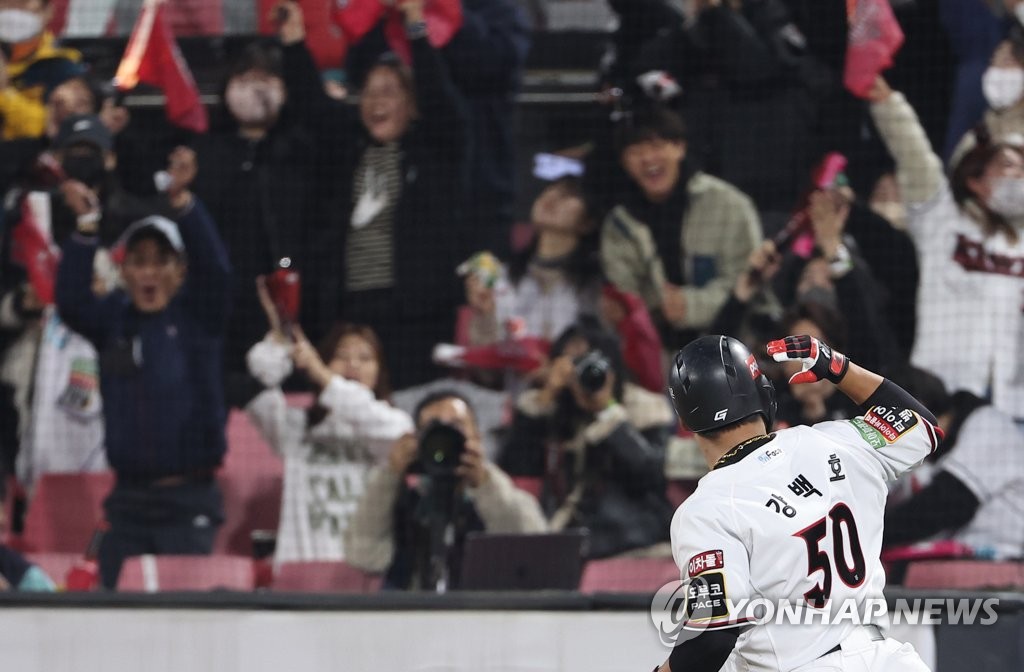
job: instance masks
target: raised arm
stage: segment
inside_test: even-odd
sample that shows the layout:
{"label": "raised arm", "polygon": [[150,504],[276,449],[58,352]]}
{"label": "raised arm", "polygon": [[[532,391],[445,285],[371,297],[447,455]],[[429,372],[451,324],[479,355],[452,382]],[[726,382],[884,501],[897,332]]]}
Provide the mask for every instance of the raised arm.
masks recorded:
{"label": "raised arm", "polygon": [[770,342],[766,348],[776,361],[800,361],[803,369],[791,377],[790,384],[801,384],[828,380],[862,408],[863,415],[848,422],[827,422],[815,425],[844,443],[864,448],[881,465],[885,480],[893,480],[918,464],[936,448],[943,434],[934,415],[914,397],[890,380],[850,362],[845,356],[813,337],[800,335]]}
{"label": "raised arm", "polygon": [[167,192],[171,206],[177,214],[176,218],[187,255],[188,273],[183,291],[189,309],[210,333],[221,333],[225,327],[225,318],[228,312],[231,275],[232,271],[227,252],[212,218],[204,207],[188,189],[197,172],[196,156],[193,150],[180,146],[171,153],[168,170],[173,180]]}
{"label": "raised arm", "polygon": [[910,207],[923,204],[935,196],[946,183],[941,160],[933,150],[915,111],[900,92],[893,91],[880,76],[869,94],[870,111],[883,140],[896,162],[898,180],[904,200]]}
{"label": "raised arm", "polygon": [[282,4],[286,17],[278,31],[283,48],[283,75],[288,94],[289,105],[304,126],[320,140],[336,138],[351,133],[357,116],[354,106],[331,99],[325,92],[320,74],[307,46],[302,10],[297,2],[288,1]]}
{"label": "raised arm", "polygon": [[249,373],[267,388],[248,403],[245,410],[264,438],[277,454],[284,455],[293,447],[301,443],[305,430],[305,417],[301,410],[289,408],[279,384],[292,372],[291,348],[287,343],[277,339],[271,333],[247,352],[246,360]]}
{"label": "raised arm", "polygon": [[444,49],[445,61],[452,64],[451,75],[461,90],[470,93],[506,93],[510,95],[518,85],[519,76],[530,48],[530,31],[526,18],[518,5],[510,0],[491,0],[479,3],[463,2],[463,25]]}
{"label": "raised arm", "polygon": [[466,130],[468,119],[464,101],[453,83],[447,66],[436,49],[430,44],[423,19],[423,0],[408,0],[402,4],[412,57],[412,65],[416,100],[419,116],[417,124],[418,132],[435,150],[455,159],[463,158],[466,147]]}
{"label": "raised arm", "polygon": [[57,272],[55,291],[56,304],[62,320],[73,330],[81,334],[99,350],[102,346],[103,336],[112,316],[115,303],[122,294],[115,292],[100,300],[92,291],[93,266],[98,245],[99,209],[95,194],[79,181],[68,181],[61,186],[65,201],[78,218],[77,231],[64,242],[62,257]]}

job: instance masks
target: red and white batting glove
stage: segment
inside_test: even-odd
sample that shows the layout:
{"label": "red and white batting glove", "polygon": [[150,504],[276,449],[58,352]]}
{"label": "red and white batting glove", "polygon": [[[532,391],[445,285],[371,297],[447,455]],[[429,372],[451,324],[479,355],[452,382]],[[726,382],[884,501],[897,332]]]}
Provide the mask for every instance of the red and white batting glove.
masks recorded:
{"label": "red and white batting glove", "polygon": [[784,339],[772,341],[767,344],[767,352],[777,362],[794,361],[802,361],[802,370],[789,379],[789,384],[813,383],[823,379],[838,384],[845,375],[849,367],[849,361],[847,357],[819,340],[808,335],[786,336]]}

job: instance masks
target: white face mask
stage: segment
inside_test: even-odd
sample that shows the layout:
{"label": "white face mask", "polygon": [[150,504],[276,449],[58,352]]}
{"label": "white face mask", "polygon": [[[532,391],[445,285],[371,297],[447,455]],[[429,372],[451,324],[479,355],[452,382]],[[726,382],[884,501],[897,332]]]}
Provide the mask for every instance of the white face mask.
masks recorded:
{"label": "white face mask", "polygon": [[994,212],[1010,219],[1024,217],[1024,177],[999,177],[994,179],[992,191],[987,202],[988,207]]}
{"label": "white face mask", "polygon": [[228,86],[225,95],[226,104],[232,114],[239,123],[259,125],[264,124],[270,124],[275,121],[284,101],[283,88],[272,84],[260,82],[231,82]]}
{"label": "white face mask", "polygon": [[34,38],[43,31],[43,23],[41,17],[37,14],[26,10],[16,9],[5,9],[0,11],[0,42],[11,44],[17,44]]}
{"label": "white face mask", "polygon": [[1006,109],[1019,101],[1024,93],[1024,69],[1015,68],[989,67],[983,75],[982,83],[983,93],[991,108],[998,110]]}

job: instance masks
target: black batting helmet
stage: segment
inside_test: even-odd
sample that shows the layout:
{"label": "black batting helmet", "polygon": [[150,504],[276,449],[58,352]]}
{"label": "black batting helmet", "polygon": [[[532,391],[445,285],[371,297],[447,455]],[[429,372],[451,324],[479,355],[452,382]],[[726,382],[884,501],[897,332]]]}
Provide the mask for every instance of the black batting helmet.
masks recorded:
{"label": "black batting helmet", "polygon": [[691,342],[676,354],[669,376],[669,389],[677,414],[684,425],[693,432],[700,433],[722,428],[755,414],[761,415],[769,432],[773,426],[777,406],[774,387],[769,378],[762,372],[751,352],[739,341],[731,337],[719,335],[708,335]]}

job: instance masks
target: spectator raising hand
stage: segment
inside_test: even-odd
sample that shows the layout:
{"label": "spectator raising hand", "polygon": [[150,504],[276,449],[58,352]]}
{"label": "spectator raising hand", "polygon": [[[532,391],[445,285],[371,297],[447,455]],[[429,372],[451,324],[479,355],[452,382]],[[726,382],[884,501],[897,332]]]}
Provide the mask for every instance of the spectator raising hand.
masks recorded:
{"label": "spectator raising hand", "polygon": [[321,211],[331,214],[314,244],[317,268],[306,275],[313,283],[309,294],[317,297],[321,325],[329,324],[336,316],[350,322],[374,325],[394,363],[395,386],[404,387],[426,382],[436,373],[431,356],[434,344],[450,340],[459,287],[450,271],[462,257],[458,248],[466,241],[463,216],[466,141],[463,102],[451,82],[447,67],[427,38],[422,0],[399,3],[411,55],[411,67],[389,53],[370,66],[360,91],[358,106],[348,106],[328,97],[303,38],[301,11],[294,2],[282,5],[287,13],[278,30],[284,44],[284,79],[295,114],[316,139],[315,162],[324,181],[318,187]]}
{"label": "spectator raising hand", "polygon": [[325,388],[334,374],[323,361],[316,349],[306,337],[299,326],[295,325],[292,329],[292,335],[294,342],[292,357],[295,367],[304,373],[319,390]]}
{"label": "spectator raising hand", "polygon": [[[125,252],[122,268],[124,287],[99,298],[92,291],[94,260],[98,246],[98,201],[92,189],[73,179],[61,191],[76,217],[78,234],[65,241],[56,284],[57,308],[68,326],[88,339],[99,353],[100,383],[106,432],[106,456],[118,479],[104,506],[110,528],[98,550],[103,586],[115,588],[123,558],[146,553],[209,554],[224,513],[215,474],[226,449],[224,429],[226,419],[220,375],[230,269],[225,249],[205,208],[193,199],[189,186],[196,172],[193,152],[179,148],[169,156],[170,198],[177,221],[153,214],[130,225],[121,237]],[[96,118],[70,119],[74,132],[109,139],[109,134]]]}
{"label": "spectator raising hand", "polygon": [[283,45],[291,45],[303,42],[306,36],[303,13],[300,4],[292,0],[288,0],[277,5],[272,9],[272,15],[278,23],[278,34]]}
{"label": "spectator raising hand", "polygon": [[835,259],[842,244],[842,239],[850,209],[850,203],[846,193],[836,189],[814,191],[810,196],[808,210],[816,243],[826,259]]}
{"label": "spectator raising hand", "polygon": [[[870,111],[883,141],[896,161],[897,180],[909,214],[907,231],[916,245],[920,268],[920,281],[917,299],[918,328],[910,363],[939,375],[948,389],[968,391],[978,396],[990,398],[996,408],[1015,418],[1024,418],[1024,347],[1018,347],[1024,335],[1024,318],[1019,307],[1024,278],[1015,270],[1024,264],[1024,151],[1015,139],[994,137],[982,126],[951,163],[948,180],[941,161],[933,150],[913,108],[902,94],[894,91],[879,77],[870,91]],[[1004,348],[1008,338],[1015,345]]]}
{"label": "spectator raising hand", "polygon": [[[388,372],[381,345],[373,331],[367,326],[336,324],[317,349],[297,324],[286,335],[264,276],[256,279],[257,296],[271,327],[266,337],[250,349],[246,358],[250,373],[266,387],[246,407],[246,412],[274,451],[285,460],[284,494],[275,560],[281,562],[304,560],[339,561],[347,558],[344,534],[371,467],[382,462],[397,462],[395,443],[413,429],[409,415],[389,404]],[[306,408],[289,406],[280,385],[295,370],[301,371],[313,387],[316,401]]]}

